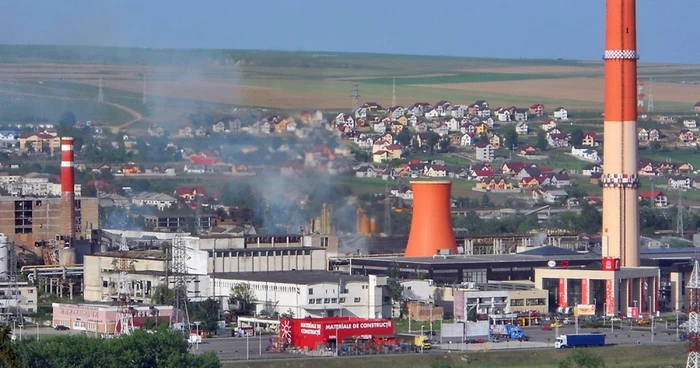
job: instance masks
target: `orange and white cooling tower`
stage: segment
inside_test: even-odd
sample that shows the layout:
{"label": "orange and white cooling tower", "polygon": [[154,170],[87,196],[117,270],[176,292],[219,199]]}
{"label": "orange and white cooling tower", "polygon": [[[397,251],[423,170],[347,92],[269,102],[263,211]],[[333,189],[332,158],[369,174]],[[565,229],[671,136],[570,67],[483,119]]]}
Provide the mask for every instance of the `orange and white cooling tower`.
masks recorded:
{"label": "orange and white cooling tower", "polygon": [[602,234],[603,256],[612,259],[619,259],[622,267],[639,267],[639,242],[637,191],[639,184],[637,172],[637,134],[636,130],[637,110],[637,62],[638,56],[636,46],[636,8],[635,0],[606,0],[606,24],[604,57],[605,73],[604,118],[604,166],[601,180],[603,185],[603,219]]}
{"label": "orange and white cooling tower", "polygon": [[75,214],[74,175],[74,141],[72,137],[62,137],[61,142],[61,229],[62,235],[66,235],[71,238],[75,236]]}
{"label": "orange and white cooling tower", "polygon": [[413,194],[413,207],[410,233],[404,256],[409,257],[427,257],[435,255],[441,250],[448,250],[453,254],[457,254],[457,249],[454,236],[451,219],[450,205],[451,181],[415,181],[411,183]]}

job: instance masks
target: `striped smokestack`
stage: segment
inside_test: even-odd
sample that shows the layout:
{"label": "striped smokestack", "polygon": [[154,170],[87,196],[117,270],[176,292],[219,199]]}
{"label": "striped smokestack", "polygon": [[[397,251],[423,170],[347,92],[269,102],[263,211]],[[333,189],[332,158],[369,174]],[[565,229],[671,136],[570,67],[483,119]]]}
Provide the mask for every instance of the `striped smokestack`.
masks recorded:
{"label": "striped smokestack", "polygon": [[61,227],[62,235],[67,235],[72,239],[75,235],[75,210],[74,179],[74,139],[71,137],[62,137],[61,140]]}
{"label": "striped smokestack", "polygon": [[608,260],[618,260],[621,267],[639,267],[638,199],[636,194],[640,183],[637,174],[637,133],[636,129],[637,111],[637,61],[638,57],[636,41],[636,0],[606,0],[606,23],[604,61],[605,70],[604,119],[604,166],[602,179],[603,187],[603,214],[602,239],[604,263]]}

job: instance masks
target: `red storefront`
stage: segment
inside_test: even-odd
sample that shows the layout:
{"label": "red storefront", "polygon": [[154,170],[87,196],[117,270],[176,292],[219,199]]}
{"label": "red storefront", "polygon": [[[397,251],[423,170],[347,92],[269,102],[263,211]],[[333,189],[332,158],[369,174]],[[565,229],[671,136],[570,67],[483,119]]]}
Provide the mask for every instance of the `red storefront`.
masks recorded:
{"label": "red storefront", "polygon": [[330,341],[343,340],[344,338],[364,336],[393,335],[394,331],[393,321],[385,319],[365,319],[354,317],[329,317],[327,318],[281,319],[280,324],[280,339],[294,347],[314,350],[318,347],[326,344]]}

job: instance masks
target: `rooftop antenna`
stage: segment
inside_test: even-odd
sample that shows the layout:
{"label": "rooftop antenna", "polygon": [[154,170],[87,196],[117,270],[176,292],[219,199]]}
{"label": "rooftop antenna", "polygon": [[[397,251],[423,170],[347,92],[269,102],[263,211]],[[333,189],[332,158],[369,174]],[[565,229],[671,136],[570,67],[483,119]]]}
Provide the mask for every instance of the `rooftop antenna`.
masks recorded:
{"label": "rooftop antenna", "polygon": [[647,107],[647,112],[653,112],[654,108],[653,84],[653,78],[649,78],[648,96]]}
{"label": "rooftop antenna", "polygon": [[103,83],[102,78],[102,77],[100,77],[98,85],[98,93],[97,102],[100,103],[104,103]]}
{"label": "rooftop antenna", "polygon": [[392,107],[396,106],[397,102],[396,101],[396,93],[395,76],[393,79],[392,88],[393,86],[392,95]]}
{"label": "rooftop antenna", "polygon": [[354,112],[359,106],[359,98],[360,96],[359,83],[354,81],[351,95],[352,99],[352,111]]}
{"label": "rooftop antenna", "polygon": [[142,73],[142,104],[146,105],[147,103],[147,89],[146,74],[144,73]]}

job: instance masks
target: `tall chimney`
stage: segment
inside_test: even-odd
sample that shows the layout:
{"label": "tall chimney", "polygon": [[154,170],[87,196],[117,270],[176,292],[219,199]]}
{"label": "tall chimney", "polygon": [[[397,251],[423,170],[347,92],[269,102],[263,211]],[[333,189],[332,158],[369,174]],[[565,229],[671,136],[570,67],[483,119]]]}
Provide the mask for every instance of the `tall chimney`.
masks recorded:
{"label": "tall chimney", "polygon": [[636,130],[637,110],[637,62],[638,56],[636,48],[636,0],[606,0],[606,24],[604,60],[605,71],[604,120],[604,166],[602,179],[603,187],[603,219],[602,234],[603,256],[612,259],[619,259],[622,267],[639,267],[639,255],[638,204],[637,191],[640,183],[637,174],[637,134]]}
{"label": "tall chimney", "polygon": [[451,181],[415,181],[411,183],[413,194],[413,209],[411,227],[408,241],[404,256],[409,257],[428,257],[437,254],[439,250],[449,250],[454,254],[458,253],[452,227],[450,207]]}
{"label": "tall chimney", "polygon": [[74,139],[71,137],[62,137],[61,140],[61,227],[62,235],[66,235],[72,238],[75,236],[75,214],[74,175]]}

